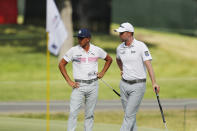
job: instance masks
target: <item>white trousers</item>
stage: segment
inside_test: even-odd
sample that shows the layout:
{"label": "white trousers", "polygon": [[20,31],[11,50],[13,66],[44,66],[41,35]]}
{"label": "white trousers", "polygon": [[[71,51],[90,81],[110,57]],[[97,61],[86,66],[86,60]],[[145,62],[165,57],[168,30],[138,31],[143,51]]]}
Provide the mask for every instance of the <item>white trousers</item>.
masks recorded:
{"label": "white trousers", "polygon": [[71,95],[70,102],[70,112],[69,116],[68,123],[67,131],[75,131],[77,123],[77,119],[80,108],[84,101],[85,105],[85,118],[84,127],[84,131],[92,131],[94,120],[94,110],[97,102],[98,94],[98,81],[96,81],[89,84],[80,83],[80,84],[79,88],[74,88]]}
{"label": "white trousers", "polygon": [[141,83],[129,84],[121,80],[120,83],[120,88],[121,100],[124,111],[124,117],[122,125],[120,131],[137,131],[136,119],[136,115],[139,108],[141,102],[143,98],[146,88],[146,84],[145,82]]}

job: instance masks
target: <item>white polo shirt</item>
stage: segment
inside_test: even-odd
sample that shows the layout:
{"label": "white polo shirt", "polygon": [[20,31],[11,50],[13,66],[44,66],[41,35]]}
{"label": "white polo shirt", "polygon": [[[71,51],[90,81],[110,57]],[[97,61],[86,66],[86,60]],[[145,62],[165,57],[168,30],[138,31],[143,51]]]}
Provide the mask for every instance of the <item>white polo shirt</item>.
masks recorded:
{"label": "white polo shirt", "polygon": [[88,52],[87,52],[79,45],[75,46],[68,50],[68,51],[63,58],[68,62],[72,61],[73,69],[73,75],[74,79],[89,80],[98,77],[94,74],[98,72],[98,60],[99,58],[104,59],[106,58],[107,54],[104,50],[94,45],[90,44],[90,47]]}
{"label": "white polo shirt", "polygon": [[144,63],[144,61],[148,60],[152,60],[151,54],[150,53],[146,45],[142,42],[135,39],[134,39],[132,43],[129,47],[125,45],[125,43],[124,42],[117,47],[116,53],[117,53],[116,57],[122,61],[123,65],[123,73],[122,77],[126,80],[129,80],[142,79],[146,78],[146,67]]}

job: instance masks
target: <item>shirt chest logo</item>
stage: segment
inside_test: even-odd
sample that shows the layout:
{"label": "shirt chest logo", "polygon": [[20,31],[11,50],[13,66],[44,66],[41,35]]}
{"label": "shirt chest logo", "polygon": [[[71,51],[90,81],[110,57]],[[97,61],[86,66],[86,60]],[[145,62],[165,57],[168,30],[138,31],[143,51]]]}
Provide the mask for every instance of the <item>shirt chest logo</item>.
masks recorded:
{"label": "shirt chest logo", "polygon": [[80,63],[81,61],[82,54],[76,54],[73,60],[73,62],[77,62]]}
{"label": "shirt chest logo", "polygon": [[125,50],[120,50],[120,54],[125,54]]}
{"label": "shirt chest logo", "polygon": [[95,56],[95,53],[91,52],[90,54],[94,56]]}
{"label": "shirt chest logo", "polygon": [[75,58],[74,60],[73,58],[73,62],[81,62],[80,59]]}
{"label": "shirt chest logo", "polygon": [[137,53],[135,52],[137,51],[132,50],[131,49],[131,54]]}
{"label": "shirt chest logo", "polygon": [[81,57],[83,55],[79,54],[77,55],[75,56],[77,57]]}

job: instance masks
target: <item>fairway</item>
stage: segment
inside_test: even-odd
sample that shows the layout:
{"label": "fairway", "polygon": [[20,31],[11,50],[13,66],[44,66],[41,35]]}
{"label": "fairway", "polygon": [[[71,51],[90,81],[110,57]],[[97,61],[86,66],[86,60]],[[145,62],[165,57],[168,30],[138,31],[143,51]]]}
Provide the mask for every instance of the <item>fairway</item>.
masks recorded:
{"label": "fairway", "polygon": [[[46,120],[32,119],[16,118],[6,117],[0,117],[0,131],[45,131],[46,129]],[[110,124],[96,123],[95,122],[93,131],[119,131],[121,125],[115,124]],[[66,131],[66,127],[67,125],[66,121],[62,121],[52,120],[50,122],[50,131]],[[165,130],[149,128],[142,127],[138,127],[139,131],[163,131]],[[76,131],[83,131],[83,123],[79,121],[78,126]]]}
{"label": "fairway", "polygon": [[[46,49],[45,32],[44,28],[40,28],[32,26],[21,26],[19,30],[16,26],[0,27],[0,32],[1,34],[0,38],[5,40],[0,41],[0,53],[1,51],[0,60],[1,64],[0,65],[0,101],[42,101],[46,99]],[[136,27],[135,38],[145,42],[150,49],[153,59],[152,63],[154,68],[157,81],[161,87],[161,91],[160,95],[161,99],[188,98],[196,98],[197,87],[197,72],[196,68],[197,64],[197,56],[196,54],[197,46],[196,42],[197,38],[178,34],[179,33],[174,33],[164,32],[141,28]],[[119,69],[115,61],[116,55],[116,47],[120,44],[120,40],[117,34],[113,35],[99,34],[93,34],[92,43],[106,50],[112,57],[114,61],[103,79],[115,89],[119,92],[119,82],[121,78]],[[58,60],[56,56],[51,55],[50,62],[50,100],[69,100],[70,98],[71,89],[62,76],[58,68]],[[99,91],[99,100],[106,100],[119,99],[114,93],[101,82],[99,82],[100,86]],[[155,95],[152,89],[150,80],[148,78],[147,83],[147,89],[144,98],[153,99]],[[72,66],[69,62],[68,67],[68,72],[72,77]],[[8,39],[6,40],[11,34],[5,32],[14,32],[15,34],[12,40]],[[103,68],[104,61],[100,60],[99,63],[99,71]],[[118,25],[114,25],[111,29],[116,29]],[[77,44],[76,38],[75,40],[74,44]],[[27,39],[20,40],[25,37]]]}

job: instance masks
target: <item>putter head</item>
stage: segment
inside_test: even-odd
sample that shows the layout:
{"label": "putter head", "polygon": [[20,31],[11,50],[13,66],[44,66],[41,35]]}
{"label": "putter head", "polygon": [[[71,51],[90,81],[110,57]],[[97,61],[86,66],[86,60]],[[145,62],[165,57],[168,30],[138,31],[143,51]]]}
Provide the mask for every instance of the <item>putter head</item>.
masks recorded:
{"label": "putter head", "polygon": [[167,124],[165,123],[164,122],[165,130],[168,131]]}

